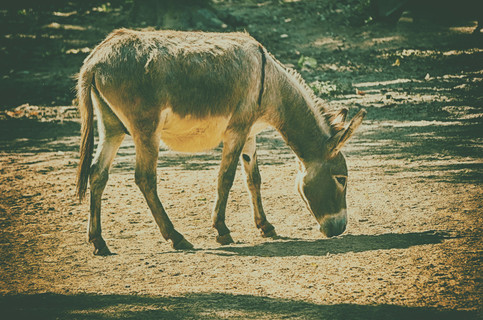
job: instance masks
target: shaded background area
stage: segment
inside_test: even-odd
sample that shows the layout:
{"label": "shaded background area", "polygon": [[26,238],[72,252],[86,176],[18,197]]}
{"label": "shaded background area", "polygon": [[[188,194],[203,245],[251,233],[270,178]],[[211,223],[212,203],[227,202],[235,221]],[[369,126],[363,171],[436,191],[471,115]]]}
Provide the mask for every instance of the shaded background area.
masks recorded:
{"label": "shaded background area", "polygon": [[[481,40],[481,33],[471,34],[483,9],[483,4],[477,0],[449,1],[388,1],[396,6],[398,2],[405,4],[403,8],[408,10],[399,22],[390,25],[373,22],[374,11],[369,0],[269,1],[241,0],[226,1],[190,0],[164,0],[62,1],[58,0],[36,1],[23,0],[0,4],[0,94],[2,98],[0,108],[10,108],[26,103],[34,105],[71,105],[74,97],[74,76],[89,51],[114,29],[120,27],[216,31],[247,31],[284,62],[300,68],[307,67],[303,74],[307,80],[337,85],[335,90],[329,85],[319,88],[323,96],[352,92],[352,84],[371,75],[373,79],[381,80],[407,78],[423,79],[426,74],[444,76],[446,72],[479,70],[483,59],[480,50],[473,50]],[[400,56],[404,61],[395,72],[391,67]],[[311,66],[303,57],[314,58],[318,65]],[[462,91],[476,90],[469,83]],[[434,34],[439,36],[438,46],[434,46]]]}

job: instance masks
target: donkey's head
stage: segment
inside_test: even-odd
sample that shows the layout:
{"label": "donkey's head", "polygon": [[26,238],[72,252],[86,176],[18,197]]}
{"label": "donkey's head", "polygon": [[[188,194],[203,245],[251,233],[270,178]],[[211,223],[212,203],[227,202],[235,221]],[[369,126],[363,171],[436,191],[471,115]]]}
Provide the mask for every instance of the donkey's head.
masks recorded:
{"label": "donkey's head", "polygon": [[[327,141],[324,154],[322,161],[311,162],[301,166],[297,181],[297,188],[308,208],[316,218],[320,226],[320,231],[328,237],[336,236],[344,232],[347,224],[347,216],[346,193],[348,173],[345,157],[340,151],[342,147],[354,133],[356,129],[361,123],[366,113],[366,110],[361,110],[352,120],[348,126],[334,134]],[[343,122],[345,120],[346,111],[342,113]]]}

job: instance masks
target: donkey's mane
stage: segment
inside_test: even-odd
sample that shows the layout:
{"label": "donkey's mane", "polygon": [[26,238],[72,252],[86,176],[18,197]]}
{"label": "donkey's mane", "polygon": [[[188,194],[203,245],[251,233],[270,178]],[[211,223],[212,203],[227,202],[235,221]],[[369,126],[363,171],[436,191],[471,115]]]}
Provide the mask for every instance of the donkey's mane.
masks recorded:
{"label": "donkey's mane", "polygon": [[335,133],[344,129],[345,129],[345,122],[335,121],[339,112],[329,110],[325,105],[324,101],[315,94],[312,88],[308,85],[301,75],[296,69],[288,67],[283,64],[277,59],[269,52],[267,51],[270,57],[298,83],[306,93],[313,102],[313,106],[310,106],[316,117],[327,124],[331,132],[331,133]]}

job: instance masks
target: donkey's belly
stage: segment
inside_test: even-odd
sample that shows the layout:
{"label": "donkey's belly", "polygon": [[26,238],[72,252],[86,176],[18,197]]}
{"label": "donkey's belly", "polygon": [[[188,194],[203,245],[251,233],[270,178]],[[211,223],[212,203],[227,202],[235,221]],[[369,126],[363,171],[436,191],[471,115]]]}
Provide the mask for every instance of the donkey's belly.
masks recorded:
{"label": "donkey's belly", "polygon": [[160,136],[165,145],[172,150],[184,152],[198,152],[212,149],[218,146],[221,142],[228,123],[229,117],[219,117],[196,118],[189,116],[181,117],[174,113],[169,109],[162,111],[159,130]]}

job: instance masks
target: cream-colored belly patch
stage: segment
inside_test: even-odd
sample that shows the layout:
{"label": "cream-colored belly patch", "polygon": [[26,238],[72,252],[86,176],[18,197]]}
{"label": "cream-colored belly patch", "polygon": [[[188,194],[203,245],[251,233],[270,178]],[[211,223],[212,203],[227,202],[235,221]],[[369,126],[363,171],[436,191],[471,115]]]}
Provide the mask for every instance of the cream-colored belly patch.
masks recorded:
{"label": "cream-colored belly patch", "polygon": [[199,152],[215,148],[219,145],[223,138],[224,133],[228,124],[229,117],[210,117],[201,119],[190,116],[181,117],[168,108],[162,111],[160,121],[160,125],[158,130],[161,138],[165,145],[172,150],[184,152]]}

